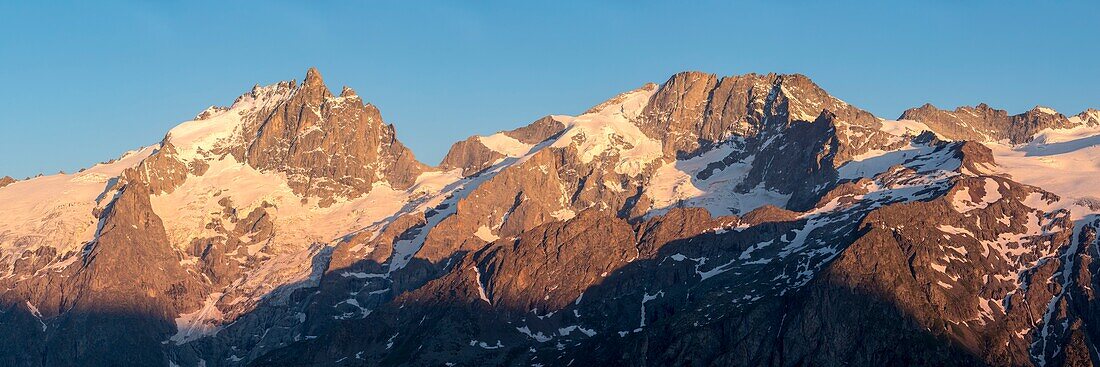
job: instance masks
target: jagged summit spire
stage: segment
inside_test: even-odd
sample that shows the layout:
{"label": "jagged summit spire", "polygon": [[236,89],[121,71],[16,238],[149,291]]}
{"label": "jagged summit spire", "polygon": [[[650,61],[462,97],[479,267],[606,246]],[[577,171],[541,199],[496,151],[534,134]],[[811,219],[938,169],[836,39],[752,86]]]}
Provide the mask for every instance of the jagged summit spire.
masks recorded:
{"label": "jagged summit spire", "polygon": [[306,76],[301,86],[300,93],[303,93],[307,98],[315,103],[319,103],[325,99],[333,97],[332,93],[325,84],[319,71],[314,67],[310,67],[307,71]]}
{"label": "jagged summit spire", "polygon": [[322,77],[320,73],[316,67],[310,67],[307,71],[306,76],[302,84],[306,86],[319,85],[324,85]]}

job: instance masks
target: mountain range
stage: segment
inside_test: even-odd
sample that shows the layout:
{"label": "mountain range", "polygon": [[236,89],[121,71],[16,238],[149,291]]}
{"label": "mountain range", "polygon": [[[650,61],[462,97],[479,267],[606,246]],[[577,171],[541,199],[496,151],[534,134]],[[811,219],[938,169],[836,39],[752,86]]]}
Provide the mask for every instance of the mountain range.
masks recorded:
{"label": "mountain range", "polygon": [[376,108],[347,87],[335,95],[314,68],[302,80],[253,87],[226,107],[213,106],[167,132],[161,141],[72,174],[0,179],[0,329],[0,366],[408,366],[592,366],[796,366],[901,365],[1078,366],[1100,364],[1100,276],[1100,238],[1100,110],[1068,115],[1041,106],[1016,115],[983,104],[946,110],[927,104],[886,120],[834,97],[804,75],[678,73],[661,84],[648,83],[603,101],[578,116],[549,115],[515,129],[455,142],[437,167],[417,160]]}

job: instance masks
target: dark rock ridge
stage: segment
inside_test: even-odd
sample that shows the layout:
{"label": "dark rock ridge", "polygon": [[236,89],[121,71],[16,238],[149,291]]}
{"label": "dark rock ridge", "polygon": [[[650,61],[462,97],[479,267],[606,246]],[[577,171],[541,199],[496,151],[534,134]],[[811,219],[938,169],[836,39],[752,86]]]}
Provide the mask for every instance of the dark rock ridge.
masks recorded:
{"label": "dark rock ridge", "polygon": [[[229,107],[211,107],[114,177],[58,176],[72,182],[94,182],[93,216],[78,212],[93,233],[75,245],[0,241],[0,365],[43,366],[523,365],[861,366],[898,365],[1078,366],[1099,364],[1100,306],[1096,299],[1100,219],[1041,187],[1025,185],[999,172],[993,149],[973,140],[1027,141],[1039,129],[1100,124],[1096,110],[1068,117],[1039,108],[1013,117],[983,105],[949,112],[926,106],[903,114],[935,130],[897,136],[882,130],[882,120],[829,94],[802,74],[721,76],[690,71],[615,97],[576,117],[548,116],[494,138],[529,151],[500,153],[478,135],[454,144],[438,168],[419,163],[374,108],[347,87],[334,96],[313,68],[303,81],[254,88]],[[371,215],[374,223],[348,225],[334,238],[302,235],[314,228]],[[279,187],[234,186],[245,173],[210,176],[228,168],[274,178]],[[188,132],[220,127],[225,123],[224,136],[196,145]],[[52,209],[32,228],[39,233],[61,228],[53,218],[67,213]],[[25,213],[2,213],[0,239],[25,227],[6,224]],[[26,184],[4,178],[0,190],[22,189]],[[178,223],[199,223],[180,235]],[[848,163],[867,167],[853,177]],[[385,184],[387,195],[366,195]]]}

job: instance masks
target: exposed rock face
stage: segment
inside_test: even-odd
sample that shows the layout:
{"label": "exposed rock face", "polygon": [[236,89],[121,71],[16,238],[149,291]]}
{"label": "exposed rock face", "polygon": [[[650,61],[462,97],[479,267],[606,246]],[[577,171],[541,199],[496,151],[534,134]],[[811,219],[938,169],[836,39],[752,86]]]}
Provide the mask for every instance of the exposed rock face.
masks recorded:
{"label": "exposed rock face", "polygon": [[[514,310],[560,310],[573,301],[588,288],[599,281],[602,275],[611,272],[640,255],[634,240],[634,233],[628,223],[615,217],[613,213],[590,210],[581,213],[573,220],[548,224],[529,231],[514,240],[498,240],[474,256],[476,277],[488,303],[501,305]],[[530,267],[534,263],[541,263],[544,267]],[[550,259],[545,254],[557,254]],[[571,280],[562,283],[562,278]]]}
{"label": "exposed rock face", "polygon": [[[570,201],[580,199],[570,194],[582,192],[585,179],[603,183],[605,172],[589,167],[580,171],[566,165],[577,159],[570,157],[571,152],[563,150],[549,150],[539,152],[518,166],[514,166],[489,178],[464,199],[457,203],[456,214],[444,219],[428,233],[424,247],[418,255],[433,263],[438,262],[457,251],[473,251],[495,238],[513,236],[538,225],[557,220],[555,215],[564,216],[573,215],[573,208],[588,206],[583,202],[574,204]],[[561,172],[564,177],[541,175],[543,169],[549,172]],[[479,231],[488,232],[485,236],[468,236]],[[622,195],[620,206],[626,198]],[[570,197],[563,202],[563,195]]]}
{"label": "exposed rock face", "polygon": [[15,182],[17,181],[13,178],[9,176],[3,176],[5,177],[0,177],[0,187],[6,186]]}
{"label": "exposed rock face", "polygon": [[196,169],[190,169],[182,162],[178,160],[175,147],[169,142],[164,142],[157,151],[141,162],[135,169],[128,170],[123,174],[126,182],[141,182],[149,188],[150,194],[163,194],[173,192],[187,177],[189,173],[194,172],[201,176],[202,165],[201,161],[195,161],[191,163]]}
{"label": "exposed rock face", "polygon": [[[831,96],[803,75],[750,74],[719,78],[712,74],[696,72],[686,72],[675,75],[663,84],[643,113],[639,126],[648,135],[659,138],[665,142],[666,153],[691,154],[708,145],[724,141],[733,136],[755,136],[767,130],[782,130],[797,121],[812,122],[824,111],[829,111],[845,130],[857,132],[865,131],[872,135],[877,134],[878,121],[874,116]],[[865,151],[863,139],[874,139],[870,136],[850,141],[844,134],[845,150],[853,150],[840,158],[845,158]]]}
{"label": "exposed rock face", "polygon": [[747,192],[761,185],[782,193],[788,193],[793,195],[787,205],[796,208],[804,208],[815,201],[820,194],[821,189],[836,181],[837,173],[834,161],[840,147],[839,138],[836,134],[836,116],[826,110],[813,122],[795,121],[782,135],[764,142],[751,169],[746,178],[737,189]]}
{"label": "exposed rock face", "polygon": [[148,200],[149,192],[141,183],[132,183],[121,189],[121,193],[107,210],[98,238],[88,245],[84,257],[85,266],[75,275],[77,297],[69,304],[61,307],[67,311],[55,324],[57,335],[48,338],[45,365],[167,364],[162,342],[163,335],[174,327],[172,320],[183,310],[195,307],[199,300],[194,297],[199,284],[179,266],[179,258],[169,244],[159,217],[151,211]]}
{"label": "exposed rock face", "polygon": [[[440,168],[447,170],[461,168],[463,176],[471,176],[488,168],[506,158],[511,154],[523,154],[528,152],[522,150],[522,145],[520,151],[506,152],[497,151],[485,144],[486,137],[474,136],[453,144],[441,163]],[[503,137],[511,138],[524,145],[533,146],[543,142],[562,132],[566,125],[551,116],[546,116],[526,126],[517,129],[501,132],[487,139],[499,140]]]}
{"label": "exposed rock face", "polygon": [[1080,113],[1074,117],[1083,125],[1088,126],[1096,126],[1100,125],[1100,110],[1090,108]]}
{"label": "exposed rock face", "polygon": [[551,138],[560,133],[566,127],[563,123],[552,116],[546,116],[526,126],[504,132],[504,134],[526,144],[537,144]]}
{"label": "exposed rock face", "polygon": [[[129,182],[118,188],[114,198],[100,214],[100,224],[94,239],[84,245],[82,253],[73,255],[70,266],[41,266],[48,271],[43,276],[10,283],[9,287],[0,297],[14,310],[27,309],[37,325],[32,329],[41,332],[23,336],[38,341],[27,345],[42,348],[30,356],[17,353],[34,351],[6,349],[5,359],[19,362],[12,365],[37,365],[62,366],[142,364],[147,365],[163,365],[169,363],[162,340],[175,326],[172,321],[180,312],[196,306],[205,287],[180,266],[180,258],[168,242],[161,220],[151,209],[149,202],[150,190],[143,182]],[[22,345],[20,340],[7,340],[6,346]]]}
{"label": "exposed rock face", "polygon": [[316,69],[310,68],[301,86],[291,84],[285,87],[293,90],[291,97],[270,111],[259,114],[244,127],[243,135],[247,137],[256,136],[245,146],[234,148],[231,152],[261,170],[272,170],[286,173],[291,186],[298,195],[321,198],[326,205],[337,198],[354,198],[369,192],[375,182],[383,181],[398,189],[408,188],[425,168],[404,145],[397,141],[394,126],[384,124],[377,107],[365,103],[349,88],[345,88],[339,97],[333,96]]}
{"label": "exposed rock face", "polygon": [[481,143],[479,137],[474,136],[462,141],[453,144],[439,166],[445,169],[462,169],[462,174],[468,176],[484,170],[500,159],[506,158],[503,154],[492,150]]}
{"label": "exposed rock face", "polygon": [[[1010,115],[1004,110],[994,109],[983,103],[972,107],[959,107],[952,111],[940,110],[930,104],[904,111],[898,120],[914,120],[924,123],[937,132],[950,139],[958,140],[997,141],[1005,139],[1014,144],[1029,142],[1033,135],[1043,129],[1050,128],[1069,128],[1075,125],[1066,116],[1044,107],[1037,107],[1018,115]],[[1088,117],[1087,112],[1081,116]]]}
{"label": "exposed rock face", "polygon": [[[257,86],[227,107],[212,107],[172,130],[160,143],[79,172],[0,184],[0,364],[13,366],[120,365],[234,366],[253,365],[686,365],[774,366],[915,365],[1097,365],[1100,305],[1096,300],[1100,215],[1090,171],[1048,182],[1023,173],[1050,162],[1080,162],[1093,155],[1100,114],[1093,109],[1068,118],[1042,107],[1014,117],[985,107],[947,112],[926,108],[906,111],[933,131],[911,122],[883,120],[829,95],[803,75],[753,74],[723,77],[692,71],[618,95],[577,116],[547,116],[521,128],[457,142],[438,168],[418,163],[375,109],[346,87],[334,96],[312,68],[304,81]],[[985,140],[1028,141],[1035,135],[1037,144],[1014,146]]]}

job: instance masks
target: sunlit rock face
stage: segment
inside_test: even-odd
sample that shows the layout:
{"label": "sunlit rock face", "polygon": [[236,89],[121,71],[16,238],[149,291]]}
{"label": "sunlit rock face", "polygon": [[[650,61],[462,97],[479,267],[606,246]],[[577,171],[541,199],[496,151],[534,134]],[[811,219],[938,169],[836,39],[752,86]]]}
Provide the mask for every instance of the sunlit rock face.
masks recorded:
{"label": "sunlit rock face", "polygon": [[518,128],[456,142],[438,167],[418,162],[375,108],[346,87],[334,95],[314,68],[302,80],[254,87],[227,107],[211,107],[166,133],[164,140],[76,173],[0,180],[0,267],[0,364],[18,366],[113,365],[745,365],[1096,365],[1096,278],[1100,200],[1093,162],[1100,156],[1100,113],[1092,109],[1069,117],[1043,106],[1015,115],[983,105],[946,111],[928,105],[906,111],[898,120],[884,120],[830,95],[803,74],[724,76],[689,71],[619,94],[575,116],[548,115]]}

